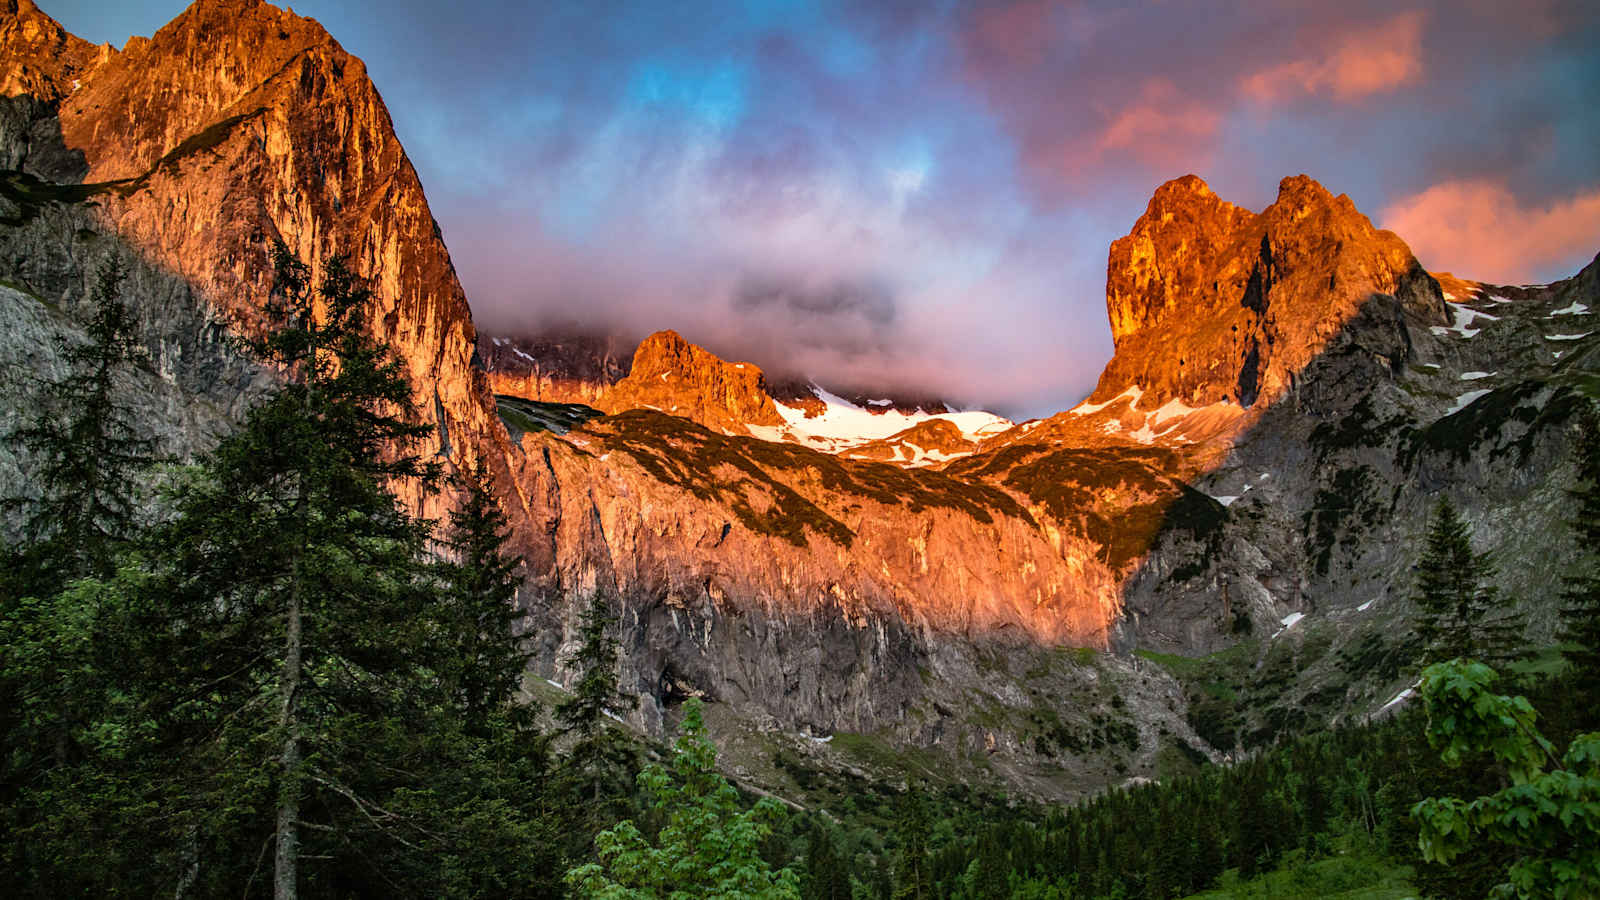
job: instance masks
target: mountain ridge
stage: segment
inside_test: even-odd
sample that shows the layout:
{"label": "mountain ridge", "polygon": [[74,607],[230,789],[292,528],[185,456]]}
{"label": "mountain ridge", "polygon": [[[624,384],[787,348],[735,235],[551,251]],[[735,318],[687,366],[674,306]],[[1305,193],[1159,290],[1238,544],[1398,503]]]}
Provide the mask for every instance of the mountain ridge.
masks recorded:
{"label": "mountain ridge", "polygon": [[[1531,597],[1552,586],[1560,555],[1527,542],[1557,519],[1566,422],[1592,390],[1593,329],[1565,326],[1600,307],[1595,266],[1550,289],[1499,289],[1454,279],[1452,303],[1404,244],[1304,175],[1283,180],[1277,201],[1259,214],[1225,203],[1193,176],[1165,184],[1108,257],[1108,311],[1118,347],[1093,395],[1076,409],[990,435],[960,429],[964,455],[919,468],[848,458],[799,445],[727,434],[686,417],[633,408],[555,430],[508,432],[496,415],[484,358],[516,352],[480,338],[424,194],[366,71],[318,26],[259,2],[203,0],[167,27],[112,54],[57,35],[26,0],[13,0],[14,21],[0,22],[0,57],[17,76],[0,122],[0,157],[20,167],[4,176],[5,278],[30,289],[14,303],[79,302],[84,274],[109,244],[187,288],[142,286],[146,327],[176,381],[219,367],[223,332],[263,328],[274,237],[318,268],[340,251],[375,287],[374,330],[404,358],[423,418],[436,426],[427,448],[449,462],[487,461],[529,576],[516,602],[529,620],[538,676],[565,679],[579,612],[598,593],[619,613],[623,685],[643,699],[636,721],[658,734],[683,695],[700,692],[746,720],[816,735],[851,730],[906,747],[935,748],[1043,796],[1066,796],[1129,774],[1149,776],[1177,740],[1204,749],[1175,682],[1125,654],[1136,646],[1192,654],[1252,646],[1273,682],[1256,708],[1233,711],[1266,736],[1304,716],[1349,714],[1389,687],[1387,669],[1340,662],[1403,656],[1390,633],[1405,618],[1404,570],[1432,495],[1449,492],[1494,546],[1514,547],[1541,565],[1503,577]],[[673,404],[659,377],[699,369],[705,416],[731,432],[773,412],[797,429],[813,410],[798,396],[791,423],[755,372],[663,336],[643,360],[604,357],[593,369],[609,390],[638,374],[628,406]],[[1046,710],[1084,729],[1135,737],[1077,753],[1038,738]],[[240,374],[204,399],[235,410],[256,381]],[[241,21],[211,57],[196,50],[235,14]],[[167,311],[182,302],[204,323],[181,326]],[[438,515],[449,498],[411,498],[418,511]]]}

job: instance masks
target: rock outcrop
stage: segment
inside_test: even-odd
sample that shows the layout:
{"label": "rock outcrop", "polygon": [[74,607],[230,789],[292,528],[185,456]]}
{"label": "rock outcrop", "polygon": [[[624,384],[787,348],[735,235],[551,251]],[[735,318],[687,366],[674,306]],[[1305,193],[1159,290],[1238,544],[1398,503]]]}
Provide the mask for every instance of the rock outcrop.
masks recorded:
{"label": "rock outcrop", "polygon": [[671,330],[649,335],[635,351],[628,376],[617,383],[593,404],[608,413],[635,409],[654,409],[689,419],[717,431],[736,434],[748,433],[746,426],[778,426],[784,423],[766,390],[764,373],[752,363],[728,362],[687,341]]}
{"label": "rock outcrop", "polygon": [[[1396,235],[1375,229],[1344,194],[1336,197],[1305,175],[1282,179],[1276,201],[1258,215],[1219,199],[1200,179],[1189,175],[1161,186],[1129,235],[1111,244],[1108,263],[1107,304],[1116,351],[1090,400],[1107,401],[1130,386],[1140,386],[1151,408],[1176,399],[1196,408],[1225,400],[1246,408],[1270,404],[1294,387],[1296,376],[1360,315],[1375,313],[1397,338],[1396,317],[1410,317],[1415,324],[1444,324],[1449,320],[1440,289]],[[1389,341],[1381,350],[1397,370],[1407,362],[1409,348]],[[1387,308],[1370,310],[1375,301]]]}
{"label": "rock outcrop", "polygon": [[569,332],[545,332],[533,337],[501,337],[479,332],[477,352],[493,393],[546,403],[574,403],[597,407],[602,396],[630,371],[635,343],[615,336],[603,336],[577,331]]}

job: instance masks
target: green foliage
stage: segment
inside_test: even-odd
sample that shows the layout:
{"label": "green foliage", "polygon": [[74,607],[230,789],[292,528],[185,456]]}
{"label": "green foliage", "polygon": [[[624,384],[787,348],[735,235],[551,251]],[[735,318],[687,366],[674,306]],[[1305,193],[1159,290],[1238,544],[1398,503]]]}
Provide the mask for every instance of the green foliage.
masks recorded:
{"label": "green foliage", "polygon": [[285,327],[252,344],[289,377],[177,487],[170,513],[107,573],[69,582],[63,591],[7,594],[0,618],[9,709],[4,712],[4,893],[10,896],[310,893],[343,896],[550,896],[559,891],[560,819],[544,812],[545,745],[525,708],[508,703],[523,664],[506,603],[515,588],[514,561],[500,552],[503,521],[487,499],[482,472],[467,473],[466,499],[443,543],[453,557],[442,565],[428,555],[430,524],[408,516],[392,492],[394,485],[430,485],[436,466],[413,449],[428,428],[410,422],[410,393],[399,362],[367,334],[365,288],[336,260],[313,292],[306,269],[279,247],[276,312]]}
{"label": "green foliage", "polygon": [[759,850],[784,812],[782,806],[769,797],[742,811],[737,791],[715,770],[716,747],[705,737],[700,702],[687,700],[670,769],[651,765],[638,778],[652,815],[663,824],[652,841],[629,819],[595,836],[598,860],[567,871],[566,881],[579,896],[604,900],[698,900],[702,898],[768,898],[772,900],[799,900],[799,878],[789,867],[774,871]]}
{"label": "green foliage", "polygon": [[10,582],[17,591],[48,593],[61,589],[69,579],[89,575],[106,578],[114,570],[114,557],[135,527],[137,475],[151,464],[153,443],[137,433],[128,412],[113,395],[127,367],[141,358],[144,350],[136,338],[136,324],[120,294],[124,275],[119,260],[112,255],[99,273],[92,298],[92,314],[85,327],[88,343],[63,342],[62,351],[70,370],[64,379],[45,388],[40,412],[13,437],[40,459],[40,496],[31,505],[20,499],[9,500],[7,507],[27,506],[26,530],[31,546],[11,562]]}
{"label": "green foliage", "polygon": [[511,638],[520,616],[514,602],[521,579],[517,573],[523,563],[520,557],[508,553],[506,519],[493,495],[490,480],[480,461],[456,473],[454,482],[461,495],[460,503],[450,514],[450,525],[442,543],[451,558],[439,565],[442,610],[449,614],[443,639],[454,646],[442,655],[440,675],[456,702],[475,724],[512,702],[529,655]]}
{"label": "green foliage", "polygon": [[1570,900],[1600,897],[1600,732],[1577,735],[1559,762],[1553,757],[1553,744],[1537,730],[1535,710],[1525,697],[1493,694],[1496,673],[1485,665],[1458,661],[1433,665],[1424,671],[1421,689],[1429,719],[1428,737],[1447,765],[1457,766],[1485,752],[1506,770],[1510,785],[1470,801],[1449,797],[1432,797],[1417,803],[1411,812],[1420,822],[1419,846],[1424,859],[1445,863],[1477,850],[1484,841],[1503,842],[1520,851],[1494,896]]}
{"label": "green foliage", "polygon": [[560,771],[564,791],[571,799],[576,811],[573,853],[587,852],[588,835],[624,816],[628,782],[638,767],[633,749],[608,721],[614,710],[634,709],[638,697],[621,691],[618,674],[619,641],[615,634],[617,620],[605,596],[597,591],[591,598],[580,623],[580,646],[568,662],[580,672],[571,695],[555,707],[555,716],[563,733],[575,738],[563,760]]}
{"label": "green foliage", "polygon": [[1519,612],[1498,603],[1494,589],[1485,584],[1495,572],[1486,554],[1473,553],[1468,529],[1448,500],[1441,497],[1435,509],[1424,553],[1417,566],[1417,580],[1413,598],[1418,610],[1416,626],[1427,663],[1462,657],[1500,661],[1514,658],[1519,651],[1523,625]]}

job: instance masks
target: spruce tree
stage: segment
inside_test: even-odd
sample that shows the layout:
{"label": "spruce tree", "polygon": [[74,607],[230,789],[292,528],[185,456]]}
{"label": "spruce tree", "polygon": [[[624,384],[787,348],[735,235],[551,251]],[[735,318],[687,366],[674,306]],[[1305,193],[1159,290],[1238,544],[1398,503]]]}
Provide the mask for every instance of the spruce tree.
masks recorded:
{"label": "spruce tree", "polygon": [[480,460],[457,472],[453,480],[462,498],[450,515],[450,524],[442,543],[449,558],[440,565],[441,601],[449,616],[448,640],[454,644],[441,674],[458,703],[475,725],[514,699],[529,655],[518,643],[515,634],[519,614],[513,602],[522,580],[518,573],[523,559],[507,550],[506,519],[492,493],[490,479]]}
{"label": "spruce tree", "polygon": [[1496,572],[1486,553],[1474,553],[1468,528],[1448,499],[1441,498],[1435,508],[1424,553],[1418,564],[1413,600],[1417,608],[1416,630],[1424,649],[1424,661],[1429,663],[1458,657],[1503,660],[1513,657],[1518,650],[1523,626],[1521,614],[1498,605],[1495,589],[1486,583]]}
{"label": "spruce tree", "polygon": [[335,259],[314,291],[307,270],[280,245],[275,254],[281,329],[252,344],[260,355],[282,367],[289,381],[249,413],[242,427],[206,458],[200,474],[178,497],[175,519],[158,536],[159,564],[150,596],[147,658],[162,659],[161,734],[184,759],[183,783],[167,796],[168,819],[201,838],[197,892],[258,878],[236,866],[271,847],[270,881],[277,898],[295,897],[303,885],[351,896],[378,890],[433,894],[488,878],[494,895],[527,895],[555,872],[523,864],[541,852],[530,838],[540,823],[528,817],[542,768],[540,742],[490,708],[514,686],[521,663],[503,611],[490,608],[506,594],[507,562],[494,548],[495,518],[469,500],[449,540],[471,548],[444,586],[427,554],[429,526],[403,510],[391,486],[434,483],[437,467],[414,449],[429,427],[413,423],[410,391],[399,362],[368,334],[364,317],[369,292]]}
{"label": "spruce tree", "polygon": [[580,825],[606,820],[615,821],[614,812],[602,802],[605,797],[619,798],[626,793],[627,774],[633,766],[632,755],[626,744],[609,725],[607,717],[619,709],[633,709],[638,698],[623,693],[619,687],[618,664],[619,641],[615,635],[616,620],[603,594],[596,592],[585,609],[580,626],[581,645],[567,661],[581,673],[570,697],[558,705],[554,711],[563,733],[575,737],[564,764],[568,785],[580,800],[587,802],[586,815],[580,815]]}
{"label": "spruce tree", "polygon": [[912,786],[904,799],[896,830],[900,841],[895,870],[895,885],[893,897],[897,900],[930,900],[935,894],[928,858],[930,834],[930,825],[926,807],[921,792]]}
{"label": "spruce tree", "polygon": [[653,765],[639,775],[639,785],[662,826],[652,841],[629,820],[594,837],[599,861],[572,868],[565,877],[578,896],[617,898],[752,898],[756,900],[800,900],[799,880],[790,868],[774,869],[761,855],[761,845],[785,812],[777,801],[767,797],[743,811],[737,791],[715,770],[716,748],[706,736],[700,700],[689,699],[669,769]]}
{"label": "spruce tree", "polygon": [[1577,484],[1570,493],[1575,507],[1571,524],[1578,553],[1578,566],[1566,578],[1561,611],[1561,639],[1570,645],[1566,654],[1574,667],[1579,686],[1590,698],[1600,698],[1600,414],[1592,406],[1580,422],[1579,436],[1575,449]]}
{"label": "spruce tree", "polygon": [[136,337],[136,324],[121,294],[124,275],[120,260],[112,255],[99,271],[91,299],[93,312],[85,327],[87,343],[63,339],[61,351],[70,370],[63,379],[45,387],[40,413],[13,437],[40,458],[40,497],[30,505],[13,498],[7,506],[28,506],[25,529],[28,537],[20,555],[12,557],[11,590],[18,593],[50,594],[74,577],[110,575],[116,550],[127,544],[136,523],[136,476],[152,462],[153,442],[137,433],[127,409],[115,397],[116,387],[144,351]]}

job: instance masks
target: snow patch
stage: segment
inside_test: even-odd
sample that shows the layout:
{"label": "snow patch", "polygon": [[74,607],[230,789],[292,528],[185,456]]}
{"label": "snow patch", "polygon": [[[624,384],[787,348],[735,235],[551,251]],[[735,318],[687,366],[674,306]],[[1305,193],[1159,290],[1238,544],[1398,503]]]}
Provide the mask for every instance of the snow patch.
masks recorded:
{"label": "snow patch", "polygon": [[1494,372],[1471,371],[1462,373],[1458,376],[1459,380],[1465,381],[1482,379],[1498,374],[1498,371]]}
{"label": "snow patch", "polygon": [[893,401],[890,399],[880,399],[876,400],[871,400],[867,401],[867,405],[876,407],[891,406]]}
{"label": "snow patch", "polygon": [[1174,399],[1169,401],[1150,415],[1152,423],[1158,425],[1167,420],[1176,417],[1185,416],[1198,410],[1188,406],[1180,400]]}
{"label": "snow patch", "polygon": [[1552,311],[1546,318],[1553,318],[1557,316],[1572,315],[1581,315],[1588,314],[1590,308],[1585,304],[1574,301],[1572,304],[1566,307]]}
{"label": "snow patch", "polygon": [[1453,404],[1444,414],[1445,417],[1451,416],[1465,408],[1477,399],[1490,393],[1490,389],[1482,389],[1467,392],[1457,396]]}
{"label": "snow patch", "polygon": [[834,736],[830,734],[830,735],[819,737],[807,735],[807,738],[814,743],[823,744],[830,743]]}
{"label": "snow patch", "polygon": [[534,358],[520,349],[518,348],[513,348],[513,353],[517,356],[522,358],[530,362],[537,362]]}
{"label": "snow patch", "polygon": [[1564,341],[1579,340],[1587,337],[1594,332],[1586,332],[1579,334],[1570,334],[1544,335],[1545,339],[1555,341]]}
{"label": "snow patch", "polygon": [[1431,326],[1430,331],[1437,336],[1442,336],[1453,333],[1468,338],[1475,336],[1481,329],[1469,328],[1474,321],[1481,318],[1490,321],[1497,321],[1499,317],[1458,304],[1451,306],[1454,319],[1452,326]]}
{"label": "snow patch", "polygon": [[870,411],[813,385],[814,394],[826,405],[823,414],[808,418],[804,410],[779,402],[774,405],[786,424],[776,429],[776,436],[759,433],[756,426],[749,426],[749,430],[758,437],[769,440],[791,439],[815,448],[835,452],[886,438],[921,423],[934,420],[944,420],[953,423],[967,440],[977,440],[1010,429],[1014,424],[1001,416],[981,411],[965,411],[933,415],[922,412],[908,414],[893,410],[878,412]]}
{"label": "snow patch", "polygon": [[1357,611],[1366,611],[1372,607],[1375,602],[1375,598],[1374,600],[1369,600],[1357,607]]}
{"label": "snow patch", "polygon": [[496,346],[505,346],[506,340],[502,338],[493,338],[492,343]]}
{"label": "snow patch", "polygon": [[1407,700],[1414,695],[1414,688],[1408,687],[1402,691],[1380,708],[1380,711],[1388,709]]}
{"label": "snow patch", "polygon": [[554,680],[550,679],[545,679],[548,684],[558,689],[565,690],[564,686],[560,683]]}
{"label": "snow patch", "polygon": [[1125,398],[1131,398],[1130,409],[1137,409],[1137,402],[1142,397],[1143,389],[1137,386],[1130,386],[1112,399],[1100,404],[1089,404],[1085,403],[1073,408],[1069,412],[1075,415],[1086,415],[1101,411]]}
{"label": "snow patch", "polygon": [[1285,629],[1293,627],[1297,623],[1305,617],[1303,612],[1294,612],[1285,616],[1280,620]]}
{"label": "snow patch", "polygon": [[[1234,495],[1231,496],[1225,495],[1223,496],[1214,496],[1213,499],[1223,506],[1228,507],[1238,500],[1240,496]],[[1244,489],[1249,490],[1248,486]]]}

